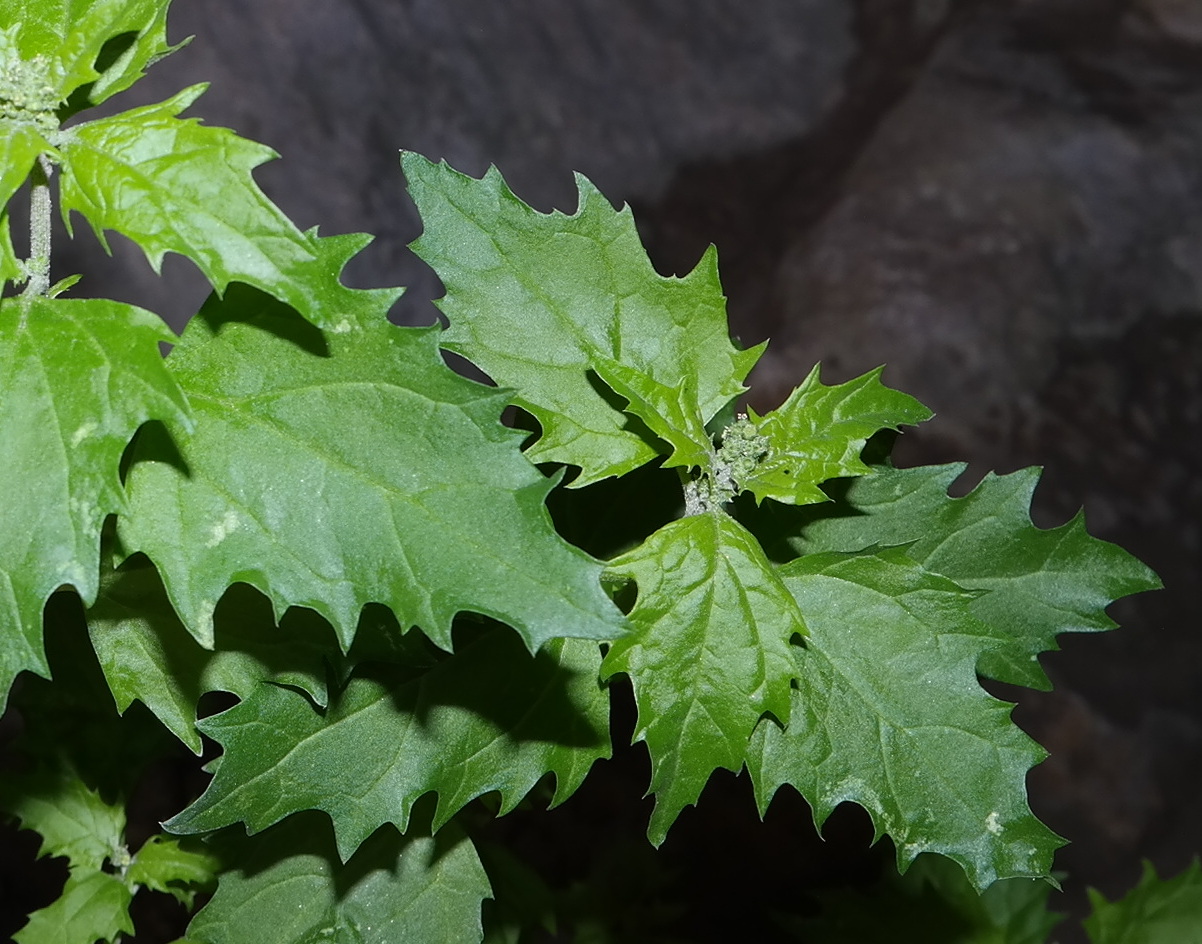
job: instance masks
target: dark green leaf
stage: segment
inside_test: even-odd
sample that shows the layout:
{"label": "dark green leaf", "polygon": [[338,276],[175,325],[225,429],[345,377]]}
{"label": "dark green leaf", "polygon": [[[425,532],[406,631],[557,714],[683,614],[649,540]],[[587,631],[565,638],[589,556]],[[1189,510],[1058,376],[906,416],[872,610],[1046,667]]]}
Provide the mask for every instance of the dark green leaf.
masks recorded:
{"label": "dark green leaf", "polygon": [[605,678],[622,671],[630,677],[639,709],[634,741],[646,741],[652,761],[651,791],[657,795],[648,835],[656,846],[662,842],[670,825],[685,806],[695,803],[711,773],[720,766],[737,772],[742,768],[750,735],[766,711],[787,723],[790,710],[790,680],[798,673],[790,639],[806,632],[800,611],[753,537],[727,514],[717,512],[690,516],[661,528],[640,547],[611,562],[611,575],[636,582],[639,596],[629,617],[635,632],[614,642],[604,662]]}
{"label": "dark green leaf", "polygon": [[988,695],[978,684],[974,666],[1000,631],[973,618],[971,606],[978,595],[926,570],[897,547],[853,554],[826,553],[804,556],[783,567],[779,575],[796,600],[811,633],[804,649],[796,649],[799,679],[787,728],[768,718],[756,729],[747,761],[762,812],[781,785],[792,783],[809,803],[820,825],[840,802],[857,802],[872,814],[877,834],[891,835],[901,871],[922,852],[936,852],[958,861],[979,891],[1001,877],[1047,877],[1059,839],[1033,816],[1026,802],[1026,774],[1045,754],[1009,720],[1011,706]]}
{"label": "dark green leaf", "polygon": [[977,668],[987,677],[1035,688],[1051,687],[1037,659],[1038,653],[1057,648],[1055,638],[1058,633],[1106,630],[1114,626],[1104,608],[1116,598],[1159,587],[1159,581],[1147,567],[1116,546],[1089,536],[1081,513],[1061,527],[1043,531],[1031,524],[1029,506],[1040,471],[1028,469],[1001,476],[990,474],[967,497],[950,499],[946,490],[965,468],[960,464],[903,470],[885,469],[847,483],[838,503],[814,507],[807,517],[797,518],[795,548],[804,552],[857,550],[875,544],[890,545],[909,544],[908,553],[929,571],[942,574],[965,588],[990,591],[972,601],[972,616],[993,626],[992,640]]}
{"label": "dark green leaf", "polygon": [[481,940],[480,902],[491,895],[488,880],[471,843],[455,826],[441,830],[436,837],[400,837],[389,827],[374,834],[347,864],[340,864],[328,838],[328,827],[311,814],[297,816],[244,843],[239,868],[222,874],[216,894],[188,925],[188,940],[197,944],[351,944],[472,944]]}
{"label": "dark green leaf", "polygon": [[1090,898],[1094,913],[1083,922],[1092,944],[1202,944],[1202,871],[1196,858],[1191,866],[1173,879],[1160,880],[1150,862],[1145,862],[1143,876],[1138,886],[1117,902],[1108,902],[1099,892],[1090,889]]}
{"label": "dark green leaf", "polygon": [[177,613],[202,644],[212,644],[211,618],[218,599],[233,581],[249,582],[272,600],[278,615],[292,605],[311,607],[330,620],[344,646],[349,646],[364,604],[377,601],[393,609],[403,629],[416,624],[443,648],[450,648],[450,619],[464,609],[494,617],[514,626],[532,649],[554,637],[612,638],[623,633],[625,619],[600,588],[601,566],[555,534],[543,500],[554,483],[540,474],[518,451],[522,434],[499,424],[504,395],[452,373],[438,356],[438,328],[396,328],[380,312],[346,313],[340,328],[323,336],[269,297],[239,285],[192,320],[168,362],[192,401],[197,421],[194,434],[170,428],[183,457],[171,456],[166,436],[140,438],[129,480],[130,513],[119,522],[122,541],[131,550],[142,550],[158,565]]}
{"label": "dark green leaf", "polygon": [[407,830],[412,803],[429,791],[437,792],[436,829],[473,798],[494,791],[501,793],[500,813],[510,811],[548,772],[556,775],[555,805],[574,793],[596,759],[609,756],[607,697],[597,680],[600,658],[597,644],[584,640],[555,640],[531,657],[510,632],[493,629],[414,681],[391,682],[392,670],[381,673],[381,678],[355,677],[323,715],[296,692],[268,685],[234,708],[200,722],[200,728],[226,749],[217,774],[202,797],[166,825],[171,831],[193,833],[244,821],[251,833],[261,831],[295,810],[324,809],[331,817],[343,859],[385,822]]}
{"label": "dark green leaf", "polygon": [[520,201],[493,168],[480,181],[406,151],[401,162],[426,229],[413,250],[436,270],[448,291],[440,306],[451,322],[443,346],[464,355],[500,384],[516,388],[511,400],[535,415],[543,435],[528,451],[533,461],[580,465],[575,487],[632,470],[658,455],[658,444],[623,412],[592,372],[600,362],[618,361],[664,387],[687,391],[687,409],[707,420],[746,388],[741,385],[763,348],[740,352],[730,341],[714,251],[707,252],[695,270],[683,279],[662,277],[654,271],[642,247],[629,208],[617,212],[587,180],[578,176],[579,206],[575,214],[541,214]]}
{"label": "dark green leaf", "polygon": [[154,314],[112,301],[19,297],[0,300],[0,439],[5,444],[0,459],[0,493],[6,496],[5,528],[0,537],[0,709],[15,676],[24,669],[46,676],[48,669],[42,645],[42,609],[49,596],[58,586],[71,585],[90,604],[98,587],[100,530],[106,515],[124,509],[125,496],[117,473],[121,455],[136,429],[148,419],[171,420],[182,428],[189,424],[185,396],[164,367],[157,343],[173,337]]}

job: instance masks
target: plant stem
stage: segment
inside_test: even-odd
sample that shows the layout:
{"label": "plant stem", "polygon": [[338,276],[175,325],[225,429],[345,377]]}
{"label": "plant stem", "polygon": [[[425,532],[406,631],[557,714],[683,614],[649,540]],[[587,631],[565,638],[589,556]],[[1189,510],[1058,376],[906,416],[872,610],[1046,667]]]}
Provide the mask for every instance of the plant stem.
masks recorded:
{"label": "plant stem", "polygon": [[28,282],[23,292],[25,296],[44,295],[50,287],[51,227],[52,209],[50,187],[50,178],[53,172],[53,165],[47,155],[41,155],[30,176],[31,185],[30,208],[30,255],[26,267]]}

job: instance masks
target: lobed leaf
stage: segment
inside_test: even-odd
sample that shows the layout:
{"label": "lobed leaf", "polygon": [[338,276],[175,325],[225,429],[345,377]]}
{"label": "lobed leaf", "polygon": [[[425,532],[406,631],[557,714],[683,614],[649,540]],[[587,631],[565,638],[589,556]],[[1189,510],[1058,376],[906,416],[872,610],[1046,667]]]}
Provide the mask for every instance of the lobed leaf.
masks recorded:
{"label": "lobed leaf", "polygon": [[96,602],[87,613],[88,633],[119,712],[124,713],[135,700],[142,701],[160,721],[198,756],[202,751],[202,741],[195,725],[199,698],[207,692],[226,691],[245,699],[265,681],[293,686],[305,692],[318,706],[327,704],[325,658],[330,641],[328,625],[309,610],[290,610],[278,627],[268,607],[261,606],[262,597],[247,586],[232,587],[215,634],[215,650],[205,650],[188,633],[171,606],[154,567],[144,562],[104,575]]}
{"label": "lobed leaf", "polygon": [[905,424],[916,424],[932,417],[932,412],[910,396],[884,386],[879,380],[882,367],[845,383],[833,386],[822,385],[817,364],[802,384],[795,389],[781,407],[761,417],[750,415],[758,433],[766,438],[767,453],[751,474],[737,483],[760,499],[771,498],[786,504],[805,504],[830,500],[817,485],[835,477],[867,474],[871,470],[859,457],[868,439],[882,429],[896,429]]}
{"label": "lobed leaf", "polygon": [[540,475],[518,451],[522,434],[499,424],[505,395],[455,375],[439,357],[437,328],[396,328],[385,321],[382,310],[346,311],[337,329],[323,336],[294,316],[289,308],[246,286],[234,286],[223,301],[213,297],[189,325],[168,363],[195,406],[196,428],[190,436],[176,425],[168,427],[179,454],[163,434],[140,439],[129,478],[130,510],[118,524],[126,548],[143,551],[158,565],[174,607],[201,644],[212,645],[212,614],[221,595],[232,582],[249,582],[271,599],[278,615],[291,605],[310,607],[331,621],[344,647],[349,646],[363,605],[374,601],[392,607],[403,629],[416,624],[442,648],[450,648],[450,619],[464,609],[501,619],[516,628],[532,650],[554,637],[612,638],[624,632],[625,620],[600,587],[601,565],[557,536],[543,501],[555,482]]}
{"label": "lobed leaf", "polygon": [[168,100],[76,126],[62,142],[61,210],[69,227],[71,210],[84,215],[103,244],[105,229],[117,230],[140,245],[157,273],[165,252],[175,252],[192,259],[220,294],[234,281],[254,286],[279,298],[320,326],[334,328],[343,322],[344,312],[373,304],[373,299],[393,301],[400,291],[350,289],[338,280],[344,265],[371,237],[318,238],[314,232],[303,233],[261,192],[250,174],[254,168],[277,156],[273,150],[242,138],[228,129],[203,126],[198,120],[176,117],[202,94],[206,86],[196,84]]}
{"label": "lobed leaf", "polygon": [[1160,880],[1151,862],[1145,862],[1142,878],[1138,886],[1117,902],[1109,902],[1096,890],[1090,889],[1089,894],[1093,911],[1083,924],[1092,944],[1202,944],[1202,868],[1196,858],[1187,869],[1172,879]]}
{"label": "lobed leaf", "polygon": [[558,780],[552,805],[562,802],[577,789],[595,760],[609,755],[607,697],[596,679],[601,657],[596,644],[585,640],[554,640],[532,658],[509,632],[494,629],[414,680],[406,670],[384,669],[376,677],[356,676],[322,714],[300,694],[267,684],[237,706],[199,722],[199,728],[225,748],[214,780],[198,800],[165,825],[174,832],[195,833],[242,821],[253,834],[302,809],[323,809],[333,820],[339,852],[344,860],[378,827],[389,822],[406,831],[413,803],[426,792],[437,792],[436,829],[472,799],[494,790],[500,794],[500,815],[510,810],[549,772]]}
{"label": "lobed leaf", "polygon": [[901,872],[922,852],[936,852],[958,861],[979,891],[1001,877],[1047,877],[1059,839],[1033,816],[1026,802],[1026,772],[1046,755],[1009,720],[1011,706],[991,697],[979,685],[974,667],[1000,631],[973,618],[972,605],[978,595],[923,567],[898,547],[847,554],[808,554],[784,566],[779,574],[805,616],[810,632],[804,649],[795,649],[799,679],[787,728],[767,718],[755,730],[747,762],[762,813],[779,787],[792,783],[809,803],[820,826],[841,801],[857,802],[871,813],[877,834],[893,837]]}
{"label": "lobed leaf", "polygon": [[452,826],[433,837],[401,837],[389,829],[379,830],[346,865],[336,861],[323,828],[310,817],[294,816],[260,836],[244,841],[250,850],[239,855],[240,868],[223,873],[213,899],[191,920],[187,939],[198,944],[314,944],[331,941],[353,941],[357,944],[469,944],[482,940],[481,902],[491,895],[489,882],[470,840]]}
{"label": "lobed leaf", "polygon": [[60,897],[48,906],[32,913],[27,924],[14,934],[14,944],[94,944],[98,941],[115,943],[122,934],[134,934],[134,927],[129,912],[132,895],[130,888],[115,874],[86,870],[79,874],[71,873]]}
{"label": "lobed leaf", "polygon": [[0,808],[17,818],[23,828],[36,831],[43,838],[39,855],[64,856],[72,868],[99,871],[107,860],[115,858],[123,847],[126,818],[123,806],[106,802],[74,773],[63,769],[40,769],[31,773],[15,777],[8,775],[0,792]]}
{"label": "lobed leaf", "polygon": [[177,49],[166,43],[165,26],[170,0],[38,0],[34,3],[5,0],[0,3],[0,29],[9,30],[13,48],[25,61],[42,60],[56,102],[64,102],[76,90],[86,85],[86,100],[93,106],[134,84],[152,64]]}
{"label": "lobed leaf", "polygon": [[134,857],[125,876],[127,884],[169,894],[190,910],[198,892],[212,889],[220,869],[220,860],[212,853],[202,849],[185,849],[177,840],[156,834],[145,842]]}
{"label": "lobed leaf", "polygon": [[107,514],[125,509],[125,497],[118,474],[122,453],[136,429],[148,419],[170,420],[181,429],[189,426],[186,397],[162,363],[157,343],[173,338],[157,317],[143,310],[107,300],[22,297],[0,299],[0,436],[5,444],[0,460],[0,492],[7,497],[5,529],[0,538],[0,710],[15,676],[24,669],[48,676],[42,637],[42,609],[52,591],[63,585],[73,586],[88,604],[94,599],[98,587],[100,528]]}
{"label": "lobed leaf", "polygon": [[1040,471],[1031,468],[1002,476],[990,474],[966,497],[951,499],[946,490],[965,468],[960,464],[902,470],[886,469],[841,485],[839,502],[816,508],[794,521],[794,548],[805,553],[858,550],[874,544],[908,544],[908,554],[927,570],[944,575],[965,588],[991,591],[972,600],[971,615],[993,627],[992,641],[982,655],[978,670],[990,678],[1035,688],[1051,688],[1037,657],[1040,652],[1058,648],[1054,638],[1060,633],[1099,631],[1114,627],[1104,608],[1115,599],[1161,586],[1153,572],[1121,548],[1088,535],[1081,513],[1059,528],[1045,530],[1034,527],[1028,510]]}
{"label": "lobed leaf", "polygon": [[663,527],[638,548],[611,562],[609,574],[636,582],[639,595],[629,618],[635,632],[614,642],[604,661],[604,678],[623,671],[630,677],[639,711],[634,740],[646,742],[652,759],[651,791],[657,798],[648,833],[658,847],[682,808],[695,803],[711,773],[719,767],[740,771],[752,732],[766,711],[787,723],[790,713],[790,682],[798,672],[791,645],[792,636],[807,632],[797,604],[782,584],[753,536],[727,515],[719,512],[689,516]]}
{"label": "lobed leaf", "polygon": [[451,323],[442,345],[468,358],[500,384],[515,388],[510,400],[529,411],[542,426],[542,437],[528,450],[531,460],[581,466],[573,488],[633,470],[658,455],[658,443],[613,403],[613,396],[592,372],[611,360],[642,373],[663,388],[679,388],[683,412],[700,414],[704,423],[746,389],[741,385],[763,348],[740,351],[730,341],[714,251],[708,252],[685,279],[658,276],[645,256],[629,208],[617,212],[586,179],[578,175],[579,205],[574,215],[540,213],[518,200],[494,167],[479,181],[405,151],[401,163],[426,230],[411,248],[435,269],[448,291],[439,306]]}

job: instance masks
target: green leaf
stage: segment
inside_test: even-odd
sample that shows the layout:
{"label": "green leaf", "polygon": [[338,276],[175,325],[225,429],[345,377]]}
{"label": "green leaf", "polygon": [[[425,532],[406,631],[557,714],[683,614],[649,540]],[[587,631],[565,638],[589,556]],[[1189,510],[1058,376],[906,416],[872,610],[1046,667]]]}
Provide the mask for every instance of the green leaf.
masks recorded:
{"label": "green leaf", "polygon": [[910,396],[884,386],[879,380],[882,367],[835,387],[821,384],[817,364],[803,383],[794,390],[782,406],[762,417],[749,414],[759,434],[766,438],[768,451],[749,476],[737,483],[761,500],[768,497],[789,505],[829,501],[829,497],[816,486],[831,478],[869,473],[871,469],[859,458],[867,439],[882,429],[896,429],[905,424],[917,424],[933,416],[932,412]]}
{"label": "green leaf", "polygon": [[255,286],[279,298],[320,326],[336,328],[345,322],[345,312],[379,304],[386,310],[400,290],[356,290],[342,285],[338,277],[347,261],[371,239],[363,235],[320,240],[314,232],[303,233],[257,188],[250,171],[278,155],[269,148],[241,138],[228,129],[203,126],[198,120],[176,118],[202,94],[206,86],[196,85],[166,101],[73,127],[61,146],[65,161],[61,184],[61,209],[69,224],[70,210],[83,214],[103,244],[106,228],[120,232],[140,245],[156,273],[166,252],[177,252],[192,260],[221,294],[233,280]]}
{"label": "green leaf", "polygon": [[8,214],[6,210],[0,212],[0,290],[5,282],[19,282],[23,280],[25,273],[21,261],[17,259],[16,254],[12,245]]}
{"label": "green leaf", "polygon": [[9,30],[15,50],[26,62],[40,59],[57,102],[65,101],[76,89],[88,84],[87,101],[94,105],[129,87],[143,75],[146,68],[176,49],[166,43],[165,24],[170,0],[38,0],[34,2],[0,2],[0,29]]}
{"label": "green leaf", "polygon": [[431,790],[438,793],[435,829],[471,800],[493,790],[501,794],[500,814],[511,811],[545,774],[556,774],[555,806],[577,790],[594,761],[609,755],[607,696],[596,679],[601,657],[595,642],[556,639],[532,658],[511,633],[497,628],[414,680],[411,672],[383,669],[374,677],[356,676],[325,713],[318,713],[302,695],[268,684],[236,707],[200,722],[200,729],[226,749],[214,779],[200,799],[165,825],[174,832],[193,833],[244,821],[252,834],[301,809],[324,809],[333,820],[339,851],[344,859],[380,825],[391,822],[404,832],[414,801]]}
{"label": "green leaf", "polygon": [[16,817],[23,828],[35,830],[43,839],[39,855],[65,856],[72,868],[100,870],[105,862],[118,856],[124,849],[125,812],[122,805],[105,803],[97,792],[87,787],[77,775],[65,769],[39,769],[32,773],[16,777],[9,775],[0,791],[0,808]]}
{"label": "green leaf", "polygon": [[794,521],[795,549],[806,553],[829,550],[854,551],[877,543],[887,545],[909,544],[908,554],[930,571],[942,574],[965,588],[991,591],[972,601],[972,616],[994,627],[993,640],[977,668],[985,676],[1034,688],[1051,688],[1037,657],[1041,651],[1058,649],[1055,638],[1058,633],[1100,631],[1114,627],[1104,608],[1115,599],[1161,586],[1154,573],[1121,548],[1089,536],[1081,513],[1059,528],[1040,530],[1031,523],[1029,508],[1040,470],[1028,469],[1001,476],[990,474],[965,498],[951,499],[946,490],[965,468],[962,464],[901,470],[887,469],[840,485],[838,502],[814,508]]}
{"label": "green leaf", "polygon": [[123,510],[125,501],[118,474],[121,455],[136,429],[148,419],[170,420],[182,427],[188,425],[186,398],[163,365],[157,342],[174,338],[157,317],[143,310],[107,300],[75,300],[22,297],[0,299],[0,442],[0,494],[6,495],[5,528],[0,537],[0,710],[15,676],[26,669],[45,676],[48,671],[42,640],[42,609],[51,592],[62,585],[73,585],[88,604],[94,599],[98,586],[100,529],[107,514]]}
{"label": "green leaf", "polygon": [[820,826],[841,801],[857,802],[871,813],[877,834],[893,837],[901,871],[922,852],[937,852],[959,862],[978,891],[1002,877],[1048,877],[1054,851],[1062,842],[1033,816],[1027,804],[1025,782],[1028,770],[1046,755],[1009,720],[1011,706],[988,695],[978,684],[974,666],[999,631],[974,619],[971,608],[977,594],[924,569],[899,547],[852,554],[823,553],[801,557],[782,568],[779,574],[805,616],[810,633],[804,649],[796,649],[799,680],[787,729],[767,718],[756,729],[747,760],[762,813],[780,786],[790,783],[807,799]]}
{"label": "green leaf", "polygon": [[997,881],[978,895],[956,863],[939,856],[920,855],[903,877],[889,869],[884,881],[866,895],[861,889],[819,893],[821,912],[818,918],[797,920],[798,936],[808,944],[900,944],[1047,944],[1051,932],[1064,916],[1048,910],[1047,900],[1053,886],[1041,880],[1019,878]]}
{"label": "green leaf", "polygon": [[623,671],[630,677],[639,711],[634,740],[646,742],[652,759],[651,791],[657,796],[649,827],[649,839],[658,846],[682,808],[695,803],[711,773],[720,766],[736,772],[742,768],[750,735],[766,711],[787,723],[790,711],[790,684],[797,671],[791,638],[806,631],[799,609],[752,536],[731,518],[721,512],[689,516],[661,528],[641,546],[612,562],[609,574],[637,582],[638,598],[629,618],[636,631],[614,643],[604,661],[604,678]]}
{"label": "green leaf", "polygon": [[1160,880],[1151,862],[1145,862],[1143,876],[1138,886],[1117,902],[1109,902],[1096,890],[1090,889],[1090,896],[1093,912],[1083,923],[1092,944],[1202,944],[1202,870],[1196,858],[1191,866],[1173,879]]}
{"label": "green leaf", "polygon": [[378,831],[345,866],[339,863],[329,842],[327,827],[312,816],[300,815],[244,843],[249,851],[238,857],[241,868],[222,874],[215,897],[190,922],[187,940],[202,944],[316,944],[333,941],[360,944],[469,944],[482,940],[480,903],[491,894],[488,881],[471,842],[455,827],[444,829],[435,837],[399,837],[391,828]]}
{"label": "green leaf", "polygon": [[82,874],[71,873],[61,896],[50,905],[31,914],[29,922],[14,935],[15,944],[93,944],[97,941],[112,942],[121,934],[133,934],[134,928],[129,913],[132,892],[118,876],[102,872],[85,870]]}
{"label": "green leaf", "polygon": [[442,648],[451,648],[450,619],[464,609],[494,617],[514,626],[532,650],[553,637],[612,638],[624,632],[625,620],[600,587],[601,565],[557,536],[543,501],[555,482],[542,476],[518,451],[522,433],[499,424],[505,395],[452,373],[438,354],[438,328],[398,328],[386,322],[382,311],[345,313],[339,330],[322,335],[281,304],[245,286],[234,286],[223,301],[212,298],[188,327],[168,362],[195,409],[195,433],[169,427],[182,456],[172,457],[165,434],[140,438],[129,477],[130,511],[119,523],[123,545],[146,553],[158,566],[176,611],[199,641],[211,646],[213,609],[226,588],[236,580],[252,584],[272,600],[278,615],[291,605],[312,607],[332,623],[344,647],[349,646],[364,604],[377,601],[393,609],[403,629],[417,624]]}
{"label": "green leaf", "polygon": [[639,369],[629,367],[617,361],[595,357],[594,370],[614,391],[628,401],[627,411],[639,417],[651,431],[673,447],[673,452],[663,464],[665,468],[678,467],[711,469],[714,457],[713,444],[699,411],[692,378],[684,378],[677,386],[666,386]]}
{"label": "green leaf", "polygon": [[182,847],[180,841],[156,834],[146,841],[133,858],[126,875],[127,883],[170,894],[190,910],[197,892],[210,891],[215,884],[221,863],[216,855],[200,847],[188,849]]}
{"label": "green leaf", "polygon": [[214,652],[202,648],[187,632],[171,605],[154,568],[142,558],[138,564],[104,575],[96,604],[88,610],[88,633],[118,709],[123,714],[135,699],[144,703],[165,726],[199,756],[203,743],[195,726],[197,702],[206,692],[225,691],[246,699],[265,679],[299,688],[321,706],[327,702],[324,658],[333,641],[327,624],[309,610],[290,609],[277,627],[268,604],[254,589],[240,584],[230,589],[217,615]]}
{"label": "green leaf", "polygon": [[[4,206],[25,183],[39,156],[44,153],[56,153],[42,130],[30,122],[16,120],[0,112],[0,207]],[[0,244],[6,244],[6,253],[11,254],[11,235],[6,210],[0,229]]]}
{"label": "green leaf", "polygon": [[448,291],[440,306],[451,322],[443,346],[468,358],[500,384],[516,388],[511,399],[538,419],[543,435],[528,451],[532,461],[565,463],[582,467],[574,487],[633,470],[659,454],[653,438],[613,403],[613,397],[591,373],[600,364],[616,361],[642,373],[661,386],[688,389],[688,411],[697,411],[705,422],[746,388],[741,385],[763,348],[740,351],[730,343],[714,251],[708,252],[686,278],[663,278],[654,271],[642,247],[629,208],[617,212],[587,180],[578,176],[579,206],[575,214],[541,214],[520,201],[493,168],[479,181],[405,151],[401,163],[426,228],[413,250],[435,269]]}

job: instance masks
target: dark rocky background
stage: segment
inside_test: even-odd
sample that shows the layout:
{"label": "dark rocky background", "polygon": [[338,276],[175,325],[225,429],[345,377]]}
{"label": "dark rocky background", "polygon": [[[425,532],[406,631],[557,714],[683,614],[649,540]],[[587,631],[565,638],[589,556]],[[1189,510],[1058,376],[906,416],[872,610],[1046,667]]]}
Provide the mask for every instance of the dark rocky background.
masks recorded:
{"label": "dark rocky background", "polygon": [[[1038,524],[1059,524],[1084,504],[1092,533],[1124,545],[1160,572],[1167,588],[1114,606],[1120,632],[1064,639],[1064,651],[1045,657],[1055,692],[999,691],[1020,703],[1014,716],[1052,755],[1029,777],[1034,811],[1072,841],[1056,862],[1071,877],[1057,907],[1080,912],[1087,884],[1115,897],[1135,884],[1143,857],[1171,876],[1202,850],[1202,812],[1194,801],[1202,771],[1202,480],[1202,4],[1195,0],[648,0],[343,0],[209,0],[175,5],[170,35],[197,37],[115,105],[157,100],[194,81],[213,82],[193,113],[276,147],[285,157],[257,173],[263,188],[304,227],[376,233],[377,241],[351,266],[348,282],[410,285],[397,318],[429,322],[439,283],[405,248],[420,230],[397,167],[397,149],[414,149],[476,175],[495,162],[519,195],[541,209],[574,207],[573,169],[587,174],[612,200],[632,202],[653,259],[663,272],[686,272],[710,241],[717,245],[735,331],[747,342],[774,339],[752,380],[756,407],[774,407],[819,359],[830,383],[887,362],[886,380],[928,403],[940,416],[900,441],[900,464],[969,459],[970,477],[1037,464],[1046,469],[1034,510]],[[718,845],[730,862],[679,884],[696,892],[682,916],[646,911],[678,940],[773,940],[751,914],[767,896],[800,896],[811,878],[857,876],[871,832],[856,811],[842,810],[820,846],[797,797],[778,798],[764,827],[755,822],[745,781],[719,777],[664,845],[668,873],[712,868],[701,856]],[[596,787],[555,815],[554,830],[574,844],[564,863],[616,856],[635,877],[646,854],[604,847],[613,821],[638,822],[646,773],[637,757],[623,797]],[[190,264],[170,257],[160,282],[132,247],[115,238],[120,277],[86,282],[95,293],[140,302],[180,324],[207,293]],[[58,242],[55,272],[106,270],[87,233],[70,248]],[[730,937],[742,913],[748,934]],[[588,802],[604,813],[571,813]]]}

